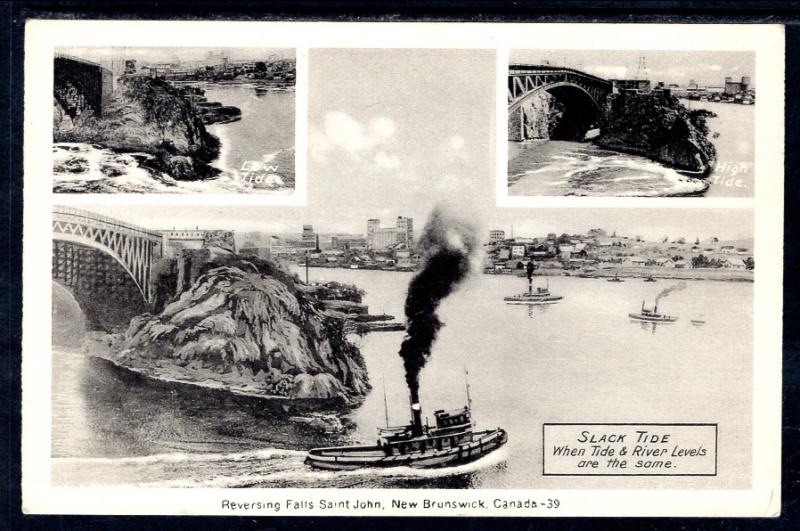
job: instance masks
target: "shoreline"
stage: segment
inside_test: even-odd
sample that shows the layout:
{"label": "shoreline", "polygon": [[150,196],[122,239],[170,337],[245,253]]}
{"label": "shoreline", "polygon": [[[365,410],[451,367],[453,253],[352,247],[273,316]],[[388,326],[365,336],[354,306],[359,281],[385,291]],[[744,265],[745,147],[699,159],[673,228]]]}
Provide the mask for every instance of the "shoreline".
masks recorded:
{"label": "shoreline", "polygon": [[134,367],[123,364],[109,356],[89,347],[86,341],[78,354],[89,359],[94,359],[109,364],[115,368],[126,372],[133,376],[145,379],[151,383],[168,386],[175,385],[185,389],[198,390],[215,394],[223,394],[234,399],[239,399],[269,407],[265,409],[281,412],[288,415],[292,413],[313,412],[332,413],[338,416],[344,414],[342,410],[349,410],[359,406],[358,402],[347,403],[341,398],[328,399],[316,398],[292,398],[288,396],[260,394],[223,383],[214,381],[193,381],[161,373],[156,365],[150,368]]}
{"label": "shoreline", "polygon": [[[709,269],[691,269],[648,267],[624,267],[593,271],[587,273],[580,270],[572,270],[541,268],[537,267],[535,276],[554,276],[588,278],[607,278],[615,276],[615,270],[620,278],[644,278],[652,275],[655,279],[666,279],[708,281],[741,282],[754,282],[754,274],[752,270]],[[352,271],[376,271],[388,273],[418,273],[418,269],[409,271],[399,270],[389,270],[377,268],[362,268],[354,269],[342,266],[310,266],[309,269],[340,269]],[[509,273],[497,273],[483,271],[479,272],[484,275],[511,276],[525,277],[524,269],[513,270]]]}

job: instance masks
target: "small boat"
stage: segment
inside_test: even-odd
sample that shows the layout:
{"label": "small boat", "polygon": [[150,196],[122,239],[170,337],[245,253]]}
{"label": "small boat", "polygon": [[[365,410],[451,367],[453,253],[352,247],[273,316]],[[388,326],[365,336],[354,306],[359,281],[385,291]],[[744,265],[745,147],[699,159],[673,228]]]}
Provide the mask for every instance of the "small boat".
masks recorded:
{"label": "small boat", "polygon": [[423,425],[420,403],[411,403],[411,424],[391,427],[379,428],[377,445],[369,445],[316,448],[308,451],[305,463],[315,468],[331,470],[352,470],[362,468],[379,468],[403,466],[417,468],[436,468],[461,465],[481,458],[502,447],[509,440],[506,431],[500,428],[480,431],[474,431],[469,399],[468,405],[461,409],[453,411],[438,410],[434,412],[436,426]]}
{"label": "small boat", "polygon": [[534,305],[555,304],[561,301],[564,297],[557,295],[553,295],[549,290],[549,278],[546,287],[537,287],[534,291],[531,283],[528,291],[516,295],[505,297],[504,300],[507,304],[521,304]]}
{"label": "small boat", "polygon": [[678,317],[658,313],[657,302],[652,309],[646,308],[643,300],[641,310],[639,313],[629,313],[629,318],[637,321],[659,323],[672,323],[677,321]]}
{"label": "small boat", "polygon": [[614,277],[608,278],[607,281],[610,282],[624,282],[624,279],[623,279],[619,277],[617,272],[616,271]]}
{"label": "small boat", "polygon": [[657,281],[651,274],[651,275],[650,275],[644,279],[644,282],[657,282]]}
{"label": "small boat", "polygon": [[695,326],[702,326],[702,325],[706,324],[706,321],[701,319],[692,319],[691,321],[690,319],[690,323]]}

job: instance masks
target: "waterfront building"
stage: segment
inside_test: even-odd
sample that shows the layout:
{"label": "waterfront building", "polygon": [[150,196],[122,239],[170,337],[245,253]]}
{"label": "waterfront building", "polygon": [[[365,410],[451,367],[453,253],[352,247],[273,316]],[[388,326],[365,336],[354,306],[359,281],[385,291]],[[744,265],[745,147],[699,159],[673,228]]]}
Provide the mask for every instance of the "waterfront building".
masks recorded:
{"label": "waterfront building", "polygon": [[162,234],[163,242],[164,257],[177,257],[182,249],[198,249],[215,247],[232,252],[236,251],[234,239],[234,232],[226,230],[203,230],[196,228],[193,230],[189,229],[175,230],[158,230]]}
{"label": "waterfront building", "polygon": [[307,246],[316,247],[316,236],[313,229],[313,226],[309,224],[305,224],[302,228],[302,242]]}
{"label": "waterfront building", "polygon": [[398,216],[396,227],[382,227],[379,219],[374,218],[367,221],[367,228],[366,241],[368,249],[377,250],[382,250],[393,246],[397,244],[405,244],[406,248],[411,248],[413,244],[413,219],[401,216]]}
{"label": "waterfront building", "polygon": [[740,81],[733,81],[731,77],[726,77],[725,80],[724,93],[727,95],[733,95],[746,92],[750,89],[751,78],[747,76],[742,76]]}
{"label": "waterfront building", "polygon": [[637,93],[642,93],[649,92],[651,87],[650,80],[642,79],[611,79],[614,93],[630,92]]}

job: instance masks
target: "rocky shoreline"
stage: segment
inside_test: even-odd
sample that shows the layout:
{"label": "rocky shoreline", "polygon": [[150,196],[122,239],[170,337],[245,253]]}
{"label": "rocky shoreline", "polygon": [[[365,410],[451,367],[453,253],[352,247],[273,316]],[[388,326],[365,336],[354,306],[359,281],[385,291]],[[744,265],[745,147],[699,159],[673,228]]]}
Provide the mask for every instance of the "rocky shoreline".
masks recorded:
{"label": "rocky shoreline", "polygon": [[610,97],[606,118],[599,135],[592,142],[602,148],[624,153],[642,156],[663,164],[678,171],[686,172],[696,178],[706,177],[712,170],[716,161],[716,149],[709,139],[709,130],[706,124],[706,118],[716,116],[712,112],[704,110],[689,110],[675,97],[662,95],[621,93]]}
{"label": "rocky shoreline", "polygon": [[213,253],[188,250],[172,263],[162,263],[154,275],[156,297],[150,312],[135,316],[123,331],[108,333],[98,331],[86,333],[83,351],[145,377],[177,385],[186,385],[264,402],[265,408],[289,411],[345,411],[360,404],[370,389],[366,368],[358,347],[348,340],[346,325],[353,318],[368,316],[365,305],[360,304],[362,292],[353,286],[335,283],[308,287],[272,262],[252,257],[241,257],[222,250]]}
{"label": "rocky shoreline", "polygon": [[[135,154],[139,165],[151,171],[164,173],[177,180],[200,180],[216,177],[221,171],[210,164],[219,156],[220,140],[206,130],[205,124],[236,119],[242,112],[238,109],[211,105],[208,111],[200,113],[192,101],[193,93],[187,89],[174,87],[162,80],[144,77],[123,77],[118,80],[119,85],[102,117],[97,117],[91,113],[75,117],[69,124],[59,123],[54,124],[53,143],[85,143],[111,149],[120,154]],[[64,163],[65,169],[75,173],[81,169],[81,158],[77,155]]]}

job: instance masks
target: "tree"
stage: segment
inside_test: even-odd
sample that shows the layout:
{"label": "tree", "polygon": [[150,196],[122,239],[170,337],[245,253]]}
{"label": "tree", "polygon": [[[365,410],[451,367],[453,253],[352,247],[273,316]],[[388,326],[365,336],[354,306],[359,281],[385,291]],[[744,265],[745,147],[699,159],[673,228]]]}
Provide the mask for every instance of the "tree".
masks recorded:
{"label": "tree", "polygon": [[753,257],[748,257],[743,260],[743,261],[747,270],[754,270],[754,261]]}

